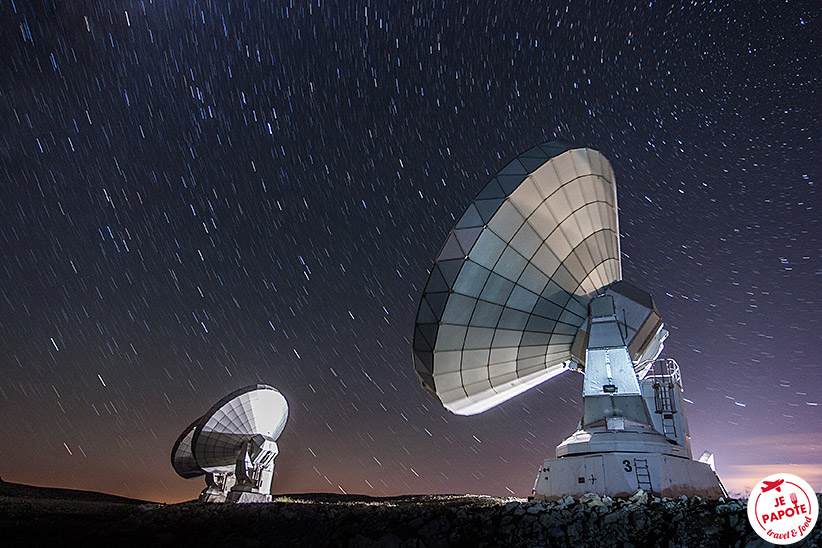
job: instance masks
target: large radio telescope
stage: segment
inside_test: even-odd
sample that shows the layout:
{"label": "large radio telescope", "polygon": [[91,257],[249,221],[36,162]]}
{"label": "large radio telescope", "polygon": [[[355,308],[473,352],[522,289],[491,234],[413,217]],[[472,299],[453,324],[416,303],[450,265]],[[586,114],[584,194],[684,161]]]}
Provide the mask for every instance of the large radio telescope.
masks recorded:
{"label": "large radio telescope", "polygon": [[277,441],[285,426],[288,415],[288,405],[281,393],[269,385],[257,384],[240,389],[221,399],[209,411],[186,428],[174,444],[171,456],[172,467],[182,478],[206,477],[206,488],[202,491],[199,500],[205,502],[267,502],[271,500],[270,489],[274,471],[274,460],[278,453]]}
{"label": "large radio telescope", "polygon": [[484,412],[566,371],[583,372],[583,417],[578,430],[557,447],[557,458],[545,460],[534,485],[534,497],[544,499],[592,492],[622,497],[640,488],[663,495],[683,494],[717,498],[725,492],[711,466],[691,459],[687,422],[683,412],[679,366],[671,359],[658,360],[667,334],[651,295],[622,280],[615,177],[609,161],[596,150],[552,142],[534,147],[509,163],[483,188],[453,228],[438,255],[421,298],[414,333],[415,370],[424,388],[450,411],[464,416]]}

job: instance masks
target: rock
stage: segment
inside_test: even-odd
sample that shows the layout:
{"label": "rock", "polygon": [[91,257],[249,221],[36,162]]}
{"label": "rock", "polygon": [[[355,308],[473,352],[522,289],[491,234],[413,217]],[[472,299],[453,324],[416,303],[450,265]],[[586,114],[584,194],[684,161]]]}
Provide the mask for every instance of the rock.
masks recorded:
{"label": "rock", "polygon": [[439,519],[431,521],[421,528],[419,532],[422,537],[432,537],[445,532],[449,530],[450,526],[448,520],[445,516],[441,516]]}
{"label": "rock", "polygon": [[773,548],[774,545],[758,536],[756,533],[753,533],[749,536],[744,545],[747,548]]}
{"label": "rock", "polygon": [[353,539],[349,545],[353,548],[378,548],[376,547],[385,548],[399,548],[401,545],[401,539],[393,534],[386,534],[376,541],[362,535],[358,535]]}
{"label": "rock", "polygon": [[541,503],[538,502],[534,504],[527,508],[526,512],[533,515],[538,514],[544,511],[544,508]]}
{"label": "rock", "polygon": [[554,527],[550,529],[547,529],[547,533],[550,537],[557,538],[562,538],[566,535],[561,527]]}
{"label": "rock", "polygon": [[517,508],[521,506],[521,503],[516,501],[512,501],[507,503],[506,503],[504,508],[506,513],[512,512]]}
{"label": "rock", "polygon": [[603,502],[599,495],[592,493],[587,493],[580,496],[579,501],[581,503],[589,505],[593,502]]}
{"label": "rock", "polygon": [[644,491],[642,489],[638,489],[628,500],[635,503],[640,504],[647,504],[648,500],[648,494]]}
{"label": "rock", "polygon": [[644,530],[648,523],[645,515],[639,512],[636,512],[631,515],[631,520],[634,527],[639,530]]}
{"label": "rock", "polygon": [[575,539],[581,536],[584,530],[581,524],[575,522],[571,524],[567,527],[566,532],[570,539]]}
{"label": "rock", "polygon": [[537,522],[537,517],[533,515],[529,514],[522,517],[519,523],[520,527],[527,527]]}
{"label": "rock", "polygon": [[422,517],[418,517],[418,518],[411,520],[408,524],[411,529],[416,530],[420,529],[427,521],[426,519]]}
{"label": "rock", "polygon": [[620,517],[618,513],[610,513],[606,515],[605,515],[602,521],[603,523],[608,524],[614,523],[618,521],[619,521]]}
{"label": "rock", "polygon": [[551,513],[546,512],[541,515],[539,519],[540,524],[544,528],[549,529],[553,528],[557,526],[556,520],[552,517]]}
{"label": "rock", "polygon": [[575,503],[574,499],[571,495],[566,495],[554,503],[556,508],[564,508]]}
{"label": "rock", "polygon": [[726,504],[721,504],[716,507],[716,514],[723,515],[739,512],[743,507],[735,501],[732,501]]}

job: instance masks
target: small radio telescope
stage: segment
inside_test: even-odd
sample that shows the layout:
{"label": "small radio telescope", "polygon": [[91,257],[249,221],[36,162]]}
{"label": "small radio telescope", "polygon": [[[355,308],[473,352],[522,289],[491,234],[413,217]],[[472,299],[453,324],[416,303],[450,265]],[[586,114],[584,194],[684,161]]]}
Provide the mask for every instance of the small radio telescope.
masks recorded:
{"label": "small radio telescope", "polygon": [[570,369],[583,374],[583,416],[577,431],[558,445],[555,458],[545,459],[534,484],[534,498],[547,500],[590,492],[625,497],[639,488],[663,496],[685,494],[717,499],[725,493],[708,459],[692,460],[678,364],[673,359],[659,359],[667,334],[651,295],[622,280],[615,179],[611,165],[600,152],[551,141],[533,148],[507,164],[481,191],[450,232],[435,261],[418,308],[413,344],[416,372],[424,388],[454,414],[471,415],[488,410]]}
{"label": "small radio telescope", "polygon": [[192,478],[205,475],[207,485],[198,499],[203,502],[267,502],[271,500],[270,489],[274,471],[274,460],[278,453],[277,440],[284,428],[288,417],[288,405],[282,394],[273,387],[261,383],[234,391],[216,403],[207,413],[187,427],[172,447],[171,461],[174,469],[182,478]]}

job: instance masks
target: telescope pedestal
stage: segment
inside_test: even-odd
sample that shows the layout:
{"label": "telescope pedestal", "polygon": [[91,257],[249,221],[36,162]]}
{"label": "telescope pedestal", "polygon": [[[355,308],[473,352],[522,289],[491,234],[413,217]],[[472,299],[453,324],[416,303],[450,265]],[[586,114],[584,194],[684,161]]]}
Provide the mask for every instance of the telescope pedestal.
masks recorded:
{"label": "telescope pedestal", "polygon": [[[692,460],[684,449],[666,440],[664,436],[652,431],[611,431],[595,429],[591,432],[579,430],[557,447],[558,458],[546,459],[540,469],[534,486],[533,497],[538,500],[556,500],[566,495],[579,496],[586,493],[592,493],[614,497],[628,497],[639,489],[660,497],[689,496],[699,496],[705,499],[717,499],[726,495],[716,474],[708,464]],[[609,451],[598,450],[599,447],[610,447]]]}

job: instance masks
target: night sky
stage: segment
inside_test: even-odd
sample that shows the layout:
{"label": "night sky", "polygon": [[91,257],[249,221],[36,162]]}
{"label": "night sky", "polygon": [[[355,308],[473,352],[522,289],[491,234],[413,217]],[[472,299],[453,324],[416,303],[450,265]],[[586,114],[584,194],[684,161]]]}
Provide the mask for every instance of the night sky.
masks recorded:
{"label": "night sky", "polygon": [[598,149],[613,163],[618,185],[624,278],[652,293],[670,334],[664,355],[677,359],[682,369],[694,452],[715,451],[719,474],[732,493],[742,494],[768,473],[794,472],[822,491],[822,313],[822,199],[820,14],[816,2],[613,2],[427,2],[99,1],[36,2],[0,0],[0,473],[5,481],[96,490],[159,501],[193,499],[205,484],[176,477],[168,456],[181,431],[225,394],[248,384],[267,382],[284,393],[292,410],[280,446],[272,492],[427,493],[529,494],[538,467],[581,418],[581,376],[568,373],[479,416],[452,416],[421,389],[413,370],[411,341],[417,304],[434,258],[453,224],[488,179],[516,155],[543,141],[558,139]]}

